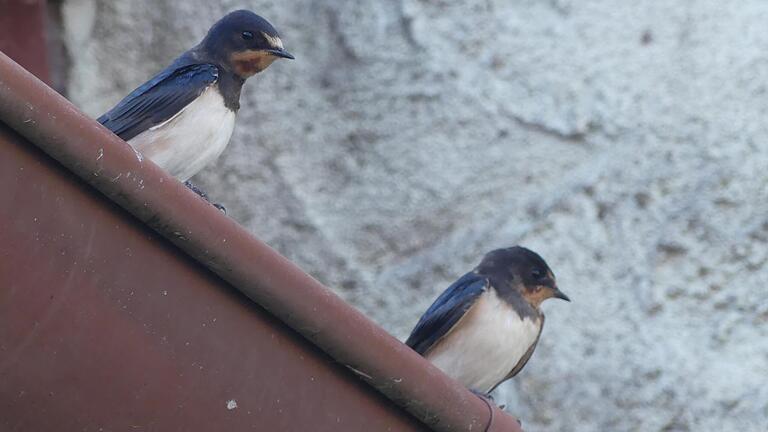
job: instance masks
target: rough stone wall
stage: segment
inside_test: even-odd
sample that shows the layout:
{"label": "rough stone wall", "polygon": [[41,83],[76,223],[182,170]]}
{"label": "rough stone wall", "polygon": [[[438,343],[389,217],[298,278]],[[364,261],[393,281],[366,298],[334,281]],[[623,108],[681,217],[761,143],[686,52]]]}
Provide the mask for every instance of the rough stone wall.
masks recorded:
{"label": "rough stone wall", "polygon": [[557,0],[429,0],[121,1],[64,0],[63,15],[71,61],[69,97],[95,117],[203,36],[209,25],[229,9],[248,7],[275,23],[296,62],[280,61],[246,85],[234,138],[222,158],[195,178],[233,217],[399,337],[404,337],[438,292],[474,265],[485,251],[500,246],[524,243],[546,257],[573,303],[551,301],[544,305],[548,320],[538,349],[523,373],[500,389],[497,397],[533,431],[671,431],[716,430],[761,431],[768,430],[768,247],[768,25],[768,2]]}

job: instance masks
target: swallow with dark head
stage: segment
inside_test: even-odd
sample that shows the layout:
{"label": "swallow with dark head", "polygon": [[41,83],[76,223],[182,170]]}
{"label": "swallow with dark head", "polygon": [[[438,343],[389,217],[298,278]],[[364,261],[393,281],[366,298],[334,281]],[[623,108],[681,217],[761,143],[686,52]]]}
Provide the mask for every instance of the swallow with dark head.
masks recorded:
{"label": "swallow with dark head", "polygon": [[514,247],[494,250],[486,254],[478,266],[452,284],[437,298],[420,319],[407,340],[407,345],[426,358],[444,372],[477,393],[487,395],[503,382],[519,373],[531,357],[539,339],[544,323],[544,316],[539,307],[544,300],[551,298],[570,300],[557,286],[555,276],[544,260],[536,253],[523,247]]}
{"label": "swallow with dark head", "polygon": [[125,97],[113,108],[98,119],[101,124],[126,141],[142,154],[180,180],[185,182],[205,166],[218,158],[228,144],[233,131],[242,87],[246,79],[264,70],[274,61],[281,58],[294,59],[285,49],[277,30],[265,19],[247,10],[239,10],[227,14],[211,27],[204,39],[197,45],[184,53],[169,66]]}

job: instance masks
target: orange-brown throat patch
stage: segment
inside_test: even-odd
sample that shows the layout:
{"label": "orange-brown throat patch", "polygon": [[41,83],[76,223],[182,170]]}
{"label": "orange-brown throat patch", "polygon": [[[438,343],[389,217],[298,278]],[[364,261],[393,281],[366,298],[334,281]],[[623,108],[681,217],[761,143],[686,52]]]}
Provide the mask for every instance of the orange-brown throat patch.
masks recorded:
{"label": "orange-brown throat patch", "polygon": [[523,289],[523,296],[528,303],[532,305],[534,308],[538,308],[541,303],[545,300],[554,296],[554,290],[550,287],[539,285],[532,289]]}
{"label": "orange-brown throat patch", "polygon": [[243,78],[247,78],[266,69],[269,65],[277,59],[274,55],[268,52],[260,50],[246,50],[248,51],[236,52],[230,56],[230,61],[236,74]]}

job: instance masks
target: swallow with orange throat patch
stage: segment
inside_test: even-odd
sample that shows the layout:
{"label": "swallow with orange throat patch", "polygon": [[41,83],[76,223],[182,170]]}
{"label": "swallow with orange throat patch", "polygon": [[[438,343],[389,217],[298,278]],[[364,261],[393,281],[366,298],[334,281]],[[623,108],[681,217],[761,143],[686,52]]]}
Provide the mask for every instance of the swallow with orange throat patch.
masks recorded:
{"label": "swallow with orange throat patch", "polygon": [[284,48],[278,31],[265,19],[247,10],[238,10],[228,14],[213,25],[200,43],[184,53],[169,66],[132,92],[98,119],[101,124],[126,141],[139,152],[180,180],[205,198],[205,194],[187,182],[189,178],[218,158],[229,142],[234,128],[242,87],[248,78],[266,69],[277,59],[294,59]]}
{"label": "swallow with orange throat patch", "polygon": [[539,307],[544,300],[551,298],[571,301],[558,287],[553,273],[545,261],[536,253],[523,247],[517,246],[488,252],[477,267],[457,280],[440,295],[422,316],[405,343],[444,372],[475,392],[485,397],[501,383],[517,375],[532,356],[542,331],[545,317]]}

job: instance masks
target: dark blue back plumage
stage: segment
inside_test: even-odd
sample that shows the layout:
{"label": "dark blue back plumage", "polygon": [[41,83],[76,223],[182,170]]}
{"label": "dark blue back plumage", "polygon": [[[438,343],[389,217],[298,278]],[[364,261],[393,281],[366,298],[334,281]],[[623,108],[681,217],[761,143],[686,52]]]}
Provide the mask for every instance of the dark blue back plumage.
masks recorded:
{"label": "dark blue back plumage", "polygon": [[443,292],[423,315],[407,340],[406,344],[420,354],[423,355],[438,341],[450,331],[453,327],[464,315],[488,286],[488,282],[486,278],[475,273],[470,272],[461,277]]}
{"label": "dark blue back plumage", "polygon": [[122,100],[119,104],[99,118],[98,122],[126,141],[131,139],[150,128],[168,120],[197,98],[207,88],[218,80],[219,73],[217,67],[212,64],[186,64],[183,56],[172,65],[132,92]]}

